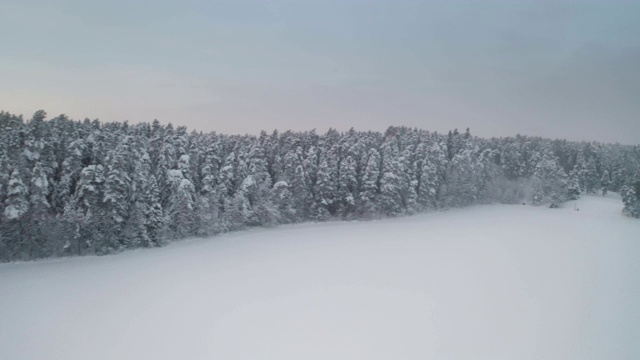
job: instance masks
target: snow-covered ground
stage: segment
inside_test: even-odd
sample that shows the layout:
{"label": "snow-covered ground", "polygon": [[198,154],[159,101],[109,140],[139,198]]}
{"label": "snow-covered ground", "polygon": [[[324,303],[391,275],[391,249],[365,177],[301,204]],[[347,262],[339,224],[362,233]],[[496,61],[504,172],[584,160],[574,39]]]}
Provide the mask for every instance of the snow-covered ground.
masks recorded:
{"label": "snow-covered ground", "polygon": [[185,241],[165,248],[130,252],[115,256],[78,258],[0,265],[0,359],[450,359],[640,359],[640,221],[620,216],[621,202],[617,198],[586,197],[576,202],[581,211],[575,211],[572,202],[557,210],[518,205],[482,206],[383,221],[309,224],[242,232],[208,239]]}

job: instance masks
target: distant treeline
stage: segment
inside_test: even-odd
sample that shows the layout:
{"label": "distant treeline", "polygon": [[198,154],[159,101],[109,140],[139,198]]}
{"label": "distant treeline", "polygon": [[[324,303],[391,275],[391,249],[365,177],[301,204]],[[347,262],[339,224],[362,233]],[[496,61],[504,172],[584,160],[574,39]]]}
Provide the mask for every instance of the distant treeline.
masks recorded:
{"label": "distant treeline", "polygon": [[389,127],[385,133],[349,131],[262,133],[258,136],[194,132],[157,121],[132,125],[125,122],[102,123],[97,120],[72,121],[63,115],[47,120],[45,111],[37,111],[30,120],[0,111],[0,260],[5,261],[88,254],[105,254],[134,248],[159,246],[171,240],[194,236],[205,236],[257,226],[335,219],[365,219],[394,216],[483,203],[512,203],[529,202],[535,205],[557,206],[584,193],[615,191],[622,194],[625,214],[640,217],[640,146],[554,140],[524,136],[484,139],[457,130],[444,134],[403,127]]}

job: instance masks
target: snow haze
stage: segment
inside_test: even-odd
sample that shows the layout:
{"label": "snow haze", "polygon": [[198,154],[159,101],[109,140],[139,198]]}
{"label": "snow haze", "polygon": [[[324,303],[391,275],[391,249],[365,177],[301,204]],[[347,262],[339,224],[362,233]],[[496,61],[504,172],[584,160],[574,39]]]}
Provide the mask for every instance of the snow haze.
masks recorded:
{"label": "snow haze", "polygon": [[487,359],[640,359],[640,274],[640,222],[622,216],[620,199],[587,196],[560,209],[514,205],[479,206],[381,221],[305,224],[240,232],[212,238],[184,241],[157,249],[127,252],[116,256],[72,258],[0,265],[0,358],[9,359]]}

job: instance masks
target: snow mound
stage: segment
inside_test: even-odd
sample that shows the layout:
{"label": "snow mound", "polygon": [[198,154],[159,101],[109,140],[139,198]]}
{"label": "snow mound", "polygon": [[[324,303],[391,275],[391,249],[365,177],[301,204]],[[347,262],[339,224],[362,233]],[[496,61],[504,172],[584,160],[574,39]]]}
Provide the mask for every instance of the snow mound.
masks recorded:
{"label": "snow mound", "polygon": [[210,239],[185,241],[163,248],[105,257],[91,257],[0,265],[0,359],[507,359],[640,359],[640,305],[640,222],[620,216],[620,199],[586,196],[574,206],[570,202],[560,209],[513,205],[484,206],[382,221],[308,224],[237,233]]}

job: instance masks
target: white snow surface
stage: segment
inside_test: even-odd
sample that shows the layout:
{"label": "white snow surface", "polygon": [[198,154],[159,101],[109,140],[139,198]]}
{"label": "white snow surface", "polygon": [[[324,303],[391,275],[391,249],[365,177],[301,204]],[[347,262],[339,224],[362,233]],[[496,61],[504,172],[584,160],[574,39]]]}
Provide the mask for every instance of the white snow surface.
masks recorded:
{"label": "white snow surface", "polygon": [[577,201],[578,212],[571,201],[561,210],[518,205],[481,206],[380,221],[307,224],[241,232],[212,238],[183,241],[164,248],[129,252],[114,256],[74,258],[0,265],[0,359],[469,359],[640,359],[640,221],[621,216],[621,202],[618,198],[586,197]]}

